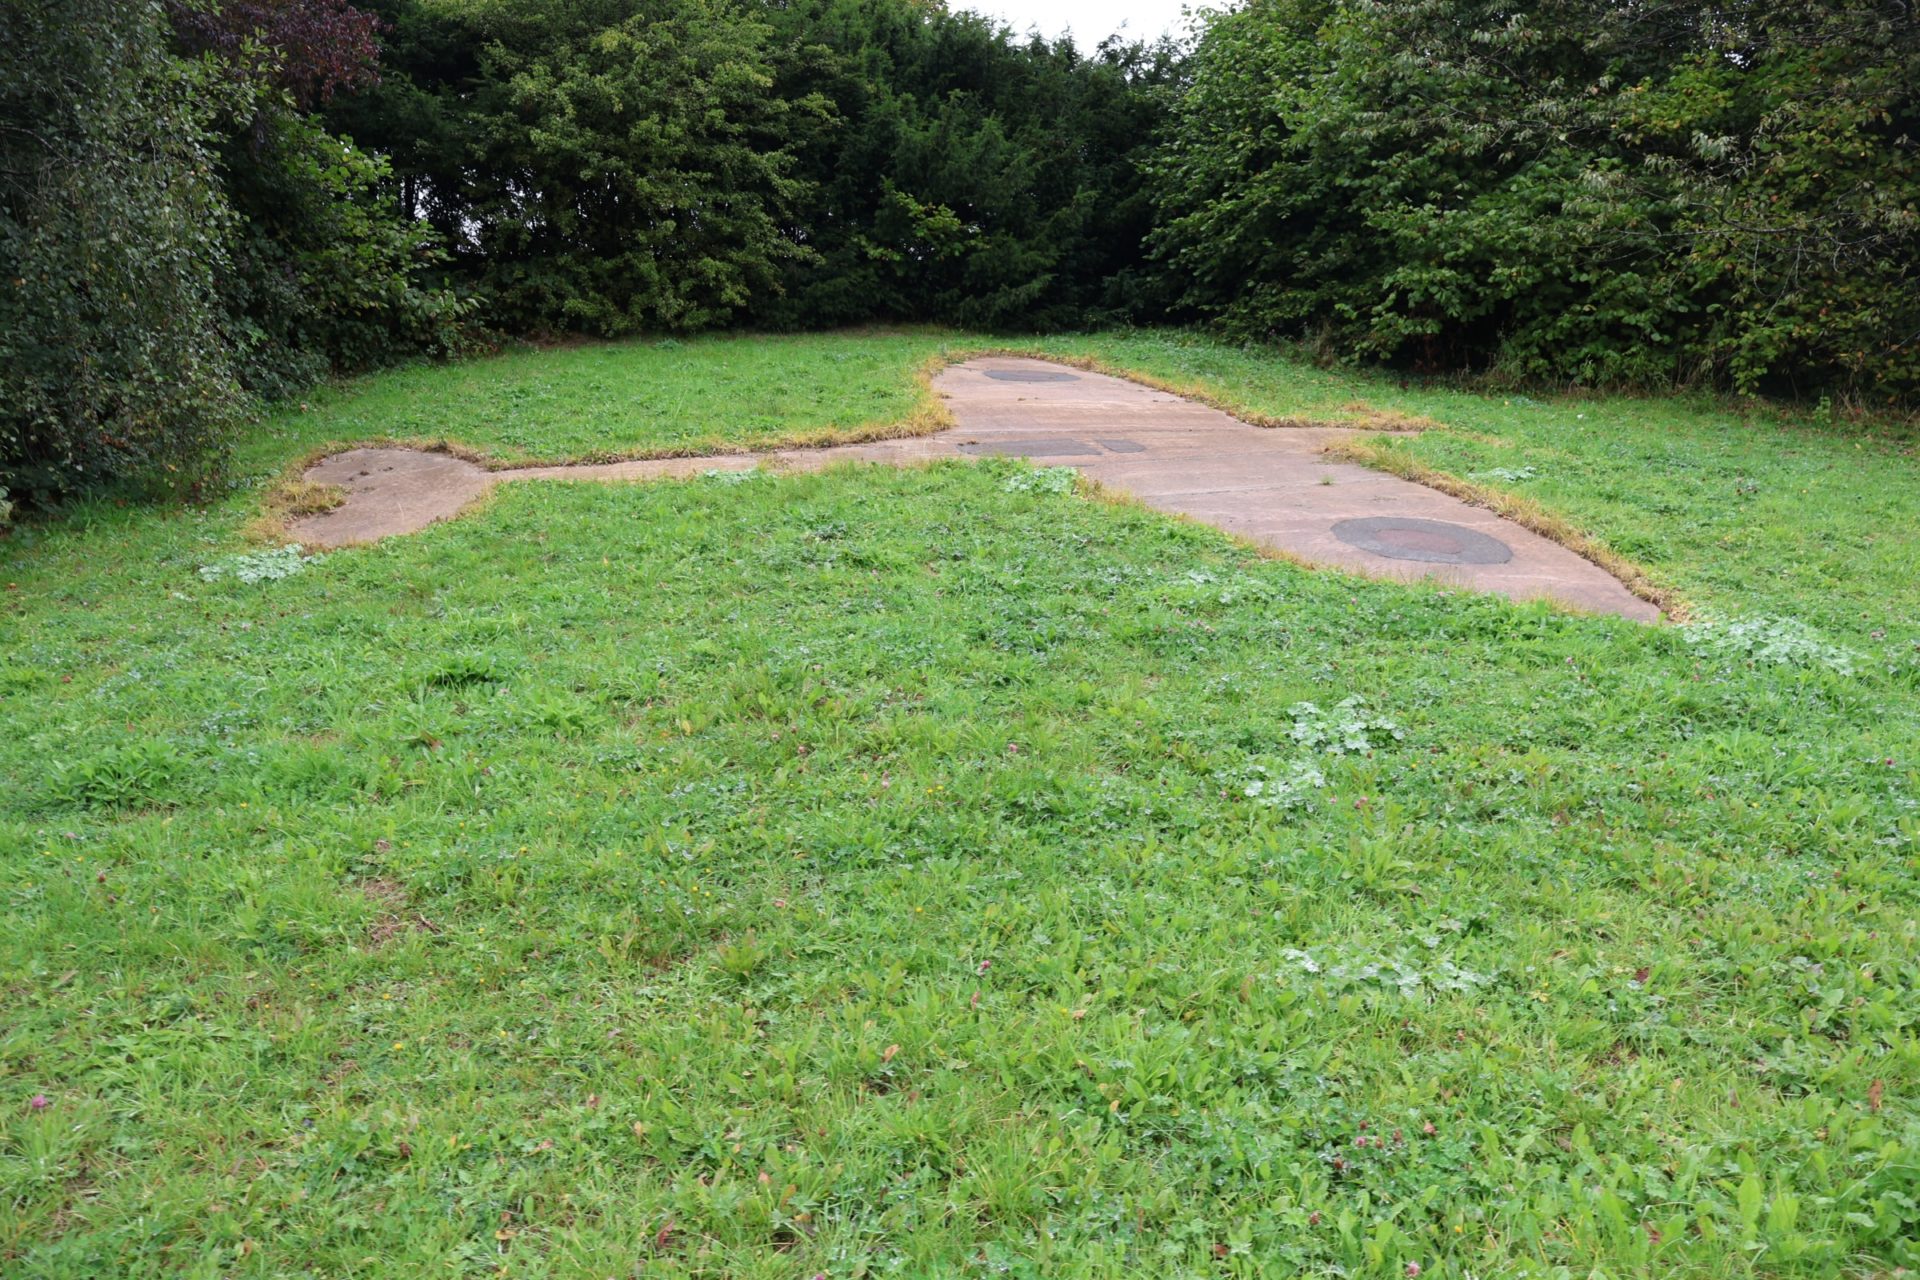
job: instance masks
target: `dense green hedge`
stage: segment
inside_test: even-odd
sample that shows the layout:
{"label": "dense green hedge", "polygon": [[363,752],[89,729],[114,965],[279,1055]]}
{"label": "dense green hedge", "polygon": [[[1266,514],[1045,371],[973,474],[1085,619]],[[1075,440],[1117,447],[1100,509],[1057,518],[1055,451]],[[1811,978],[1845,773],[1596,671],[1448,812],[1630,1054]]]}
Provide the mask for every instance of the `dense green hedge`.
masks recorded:
{"label": "dense green hedge", "polygon": [[1195,309],[1246,335],[1317,336],[1341,353],[1435,368],[1493,367],[1518,377],[1601,381],[1704,381],[1752,390],[1852,389],[1906,395],[1920,388],[1920,26],[1911,4],[1864,0],[1830,3],[1568,0],[1254,0],[1209,22],[1157,167],[1158,244]]}
{"label": "dense green hedge", "polygon": [[171,56],[161,13],[137,0],[27,1],[0,6],[0,490],[27,499],[128,475],[183,482],[216,458],[240,403],[217,298],[230,221],[213,173],[221,90],[203,66]]}
{"label": "dense green hedge", "polygon": [[1142,246],[1153,216],[1140,174],[1162,120],[1178,65],[1170,49],[1111,42],[1084,54],[1065,41],[1021,40],[973,13],[939,14],[909,0],[800,0],[778,12],[788,77],[829,101],[833,123],[801,150],[802,174],[812,185],[801,220],[812,254],[787,273],[784,296],[756,312],[790,325],[836,324],[878,318],[941,321],[974,328],[1051,327],[1157,314],[1158,299]]}
{"label": "dense green hedge", "polygon": [[456,344],[468,306],[429,277],[435,254],[430,229],[397,216],[386,161],[327,131],[312,111],[335,89],[371,83],[372,22],[339,0],[231,0],[217,7],[134,0],[17,0],[0,8],[0,489],[37,502],[126,480],[194,488],[214,473],[251,394],[283,395],[327,373]]}
{"label": "dense green hedge", "polygon": [[372,0],[388,27],[381,86],[336,104],[337,126],[393,157],[403,202],[436,227],[502,327],[619,333],[745,322],[801,327],[898,318],[993,326],[1058,324],[1138,306],[1149,207],[1139,178],[1173,69],[1169,53],[1116,46],[1082,57],[1069,43],[1020,42],[984,19],[909,0],[803,0],[768,6],[719,0]]}

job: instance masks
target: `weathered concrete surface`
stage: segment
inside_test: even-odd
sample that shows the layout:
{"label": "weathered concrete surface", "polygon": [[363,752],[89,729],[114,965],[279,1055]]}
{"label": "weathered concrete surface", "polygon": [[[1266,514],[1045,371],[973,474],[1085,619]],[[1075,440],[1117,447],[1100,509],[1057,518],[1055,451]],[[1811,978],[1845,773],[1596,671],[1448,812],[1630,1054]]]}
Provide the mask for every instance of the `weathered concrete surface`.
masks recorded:
{"label": "weathered concrete surface", "polygon": [[[725,469],[813,470],[847,460],[909,465],[945,458],[1008,454],[1074,467],[1092,479],[1160,510],[1190,516],[1307,561],[1380,577],[1427,578],[1519,599],[1546,597],[1582,610],[1656,622],[1659,612],[1602,569],[1567,549],[1481,508],[1394,476],[1323,457],[1325,445],[1354,433],[1334,428],[1258,428],[1209,407],[1127,381],[1032,360],[988,357],[952,367],[933,380],[958,425],[936,435],[827,448],[489,472],[445,455],[378,449],[355,450],[325,460],[307,473],[310,480],[341,485],[349,494],[341,508],[293,523],[292,533],[309,546],[338,546],[411,531],[454,514],[496,482],[526,479],[639,480]],[[1392,558],[1345,543],[1332,532],[1342,520],[1384,516],[1443,522],[1494,538],[1513,551],[1504,563],[1438,563]],[[1004,377],[1045,373],[1072,375],[1071,380]]]}
{"label": "weathered concrete surface", "polygon": [[332,510],[291,521],[290,530],[301,543],[315,547],[331,547],[375,541],[395,533],[410,532],[457,513],[489,489],[495,476],[480,466],[445,454],[408,449],[364,448],[329,456],[307,470],[305,479],[345,489],[346,501]]}
{"label": "weathered concrete surface", "polygon": [[[1256,428],[1209,407],[1119,379],[1083,372],[1075,382],[1036,384],[1007,383],[987,376],[990,370],[1044,366],[1034,361],[987,359],[949,368],[933,382],[956,417],[958,439],[1015,453],[1022,437],[1089,440],[1120,437],[1146,449],[1052,459],[1158,509],[1190,516],[1305,560],[1381,577],[1427,578],[1518,598],[1548,597],[1583,610],[1655,622],[1659,611],[1601,568],[1544,537],[1485,510],[1399,477],[1322,456],[1327,444],[1355,433],[1332,428]],[[1333,526],[1343,520],[1371,516],[1405,517],[1456,524],[1499,540],[1514,553],[1506,563],[1449,565],[1393,559],[1353,547],[1333,536]]]}

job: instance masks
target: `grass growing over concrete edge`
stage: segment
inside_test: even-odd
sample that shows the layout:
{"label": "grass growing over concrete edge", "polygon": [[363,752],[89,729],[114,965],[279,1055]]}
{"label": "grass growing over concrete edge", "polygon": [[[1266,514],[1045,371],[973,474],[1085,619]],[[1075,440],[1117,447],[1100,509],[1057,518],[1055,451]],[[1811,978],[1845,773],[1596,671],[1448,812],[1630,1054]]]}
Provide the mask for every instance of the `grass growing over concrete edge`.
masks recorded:
{"label": "grass growing over concrete edge", "polygon": [[[1746,422],[1706,405],[1412,393],[1168,335],[1116,335],[1108,359],[1233,386],[1260,412],[1376,401],[1451,427],[1373,443],[1569,514],[1711,606],[1701,624],[1661,629],[1300,568],[1254,555],[1210,528],[1087,497],[1008,462],[597,486],[529,482],[423,534],[313,560],[242,541],[258,489],[200,511],[89,507],[0,543],[0,1268],[10,1276],[371,1274],[785,1276],[1531,1275],[1880,1276],[1918,1266],[1920,1126],[1920,624],[1915,461],[1899,444]],[[871,366],[895,388],[921,366],[894,347]]]}

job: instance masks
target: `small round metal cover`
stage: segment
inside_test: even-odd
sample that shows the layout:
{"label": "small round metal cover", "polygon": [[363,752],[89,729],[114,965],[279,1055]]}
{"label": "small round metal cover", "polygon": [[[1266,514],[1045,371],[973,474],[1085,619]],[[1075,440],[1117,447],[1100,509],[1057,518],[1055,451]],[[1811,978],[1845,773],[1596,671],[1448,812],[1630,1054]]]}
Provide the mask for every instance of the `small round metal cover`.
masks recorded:
{"label": "small round metal cover", "polygon": [[1501,564],[1512,560],[1512,549],[1496,538],[1459,525],[1417,518],[1368,517],[1343,520],[1333,525],[1331,532],[1340,542],[1387,558],[1441,564]]}
{"label": "small round metal cover", "polygon": [[985,376],[998,381],[1022,383],[1039,383],[1062,382],[1079,380],[1079,375],[1062,371],[1033,370],[1023,369],[994,369],[985,371]]}

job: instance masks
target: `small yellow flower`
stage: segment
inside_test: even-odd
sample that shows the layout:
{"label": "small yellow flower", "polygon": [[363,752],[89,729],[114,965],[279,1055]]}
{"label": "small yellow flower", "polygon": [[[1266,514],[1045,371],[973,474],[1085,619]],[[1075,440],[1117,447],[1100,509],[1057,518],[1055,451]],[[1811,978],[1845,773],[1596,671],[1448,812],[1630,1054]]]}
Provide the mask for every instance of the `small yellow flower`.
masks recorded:
{"label": "small yellow flower", "polygon": [[392,1046],[393,1049],[397,1051],[405,1048],[405,1041],[395,1041]]}

